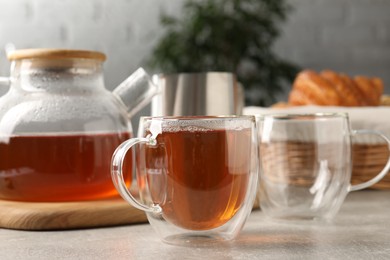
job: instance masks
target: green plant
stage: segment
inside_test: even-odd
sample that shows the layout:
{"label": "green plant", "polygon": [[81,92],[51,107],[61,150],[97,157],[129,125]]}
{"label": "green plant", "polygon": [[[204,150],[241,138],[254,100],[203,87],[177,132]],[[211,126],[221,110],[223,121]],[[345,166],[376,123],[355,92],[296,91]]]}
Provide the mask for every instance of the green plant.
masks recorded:
{"label": "green plant", "polygon": [[165,73],[216,71],[229,71],[235,73],[245,89],[246,105],[256,105],[267,106],[276,101],[277,94],[283,92],[283,87],[288,82],[292,81],[298,70],[296,66],[277,57],[272,50],[272,46],[279,33],[278,24],[286,19],[286,15],[291,8],[282,0],[187,0],[183,7],[183,17],[177,18],[162,14],[160,20],[166,31],[153,50],[151,56],[148,60],[148,64],[154,69],[158,69]]}

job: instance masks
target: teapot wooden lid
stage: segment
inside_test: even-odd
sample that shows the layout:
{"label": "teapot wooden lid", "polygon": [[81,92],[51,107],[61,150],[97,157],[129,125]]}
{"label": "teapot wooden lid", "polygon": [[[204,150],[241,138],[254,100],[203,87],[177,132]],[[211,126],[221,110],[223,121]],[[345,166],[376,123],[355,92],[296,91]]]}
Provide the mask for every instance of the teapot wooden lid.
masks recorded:
{"label": "teapot wooden lid", "polygon": [[84,59],[90,59],[104,61],[106,60],[106,55],[100,52],[94,51],[83,50],[61,49],[21,49],[10,52],[7,56],[10,61],[16,60],[29,59],[43,58],[48,59],[71,59],[75,58]]}

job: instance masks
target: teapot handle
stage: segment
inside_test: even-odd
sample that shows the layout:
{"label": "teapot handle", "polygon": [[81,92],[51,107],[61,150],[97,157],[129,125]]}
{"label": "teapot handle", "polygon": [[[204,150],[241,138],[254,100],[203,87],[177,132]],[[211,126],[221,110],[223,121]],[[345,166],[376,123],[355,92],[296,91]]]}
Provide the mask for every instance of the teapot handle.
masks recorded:
{"label": "teapot handle", "polygon": [[113,94],[117,96],[123,103],[127,107],[128,116],[131,117],[138,112],[148,104],[149,104],[151,100],[158,92],[157,86],[153,83],[150,77],[143,68],[139,68],[131,75],[117,87],[114,89]]}
{"label": "teapot handle", "polygon": [[8,77],[0,77],[0,86],[9,86],[10,84],[10,78]]}

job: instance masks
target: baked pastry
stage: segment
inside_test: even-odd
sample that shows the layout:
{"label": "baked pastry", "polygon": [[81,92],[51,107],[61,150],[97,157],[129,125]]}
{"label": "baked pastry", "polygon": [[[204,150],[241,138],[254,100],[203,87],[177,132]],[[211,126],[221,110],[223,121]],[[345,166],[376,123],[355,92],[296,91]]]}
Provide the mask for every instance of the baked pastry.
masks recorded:
{"label": "baked pastry", "polygon": [[380,105],[383,106],[390,106],[390,96],[388,95],[383,95],[382,94],[381,99]]}
{"label": "baked pastry", "polygon": [[293,105],[332,105],[337,106],[341,104],[341,98],[335,87],[327,80],[315,72],[310,70],[305,70],[298,74],[298,75],[294,82],[292,91],[290,92],[289,99],[289,103]]}
{"label": "baked pastry", "polygon": [[383,84],[381,80],[377,78],[375,78],[371,79],[363,76],[356,76],[354,79],[358,87],[364,94],[367,99],[368,105],[375,106],[379,105],[380,103],[380,99],[383,92]]}
{"label": "baked pastry", "polygon": [[333,106],[345,106],[349,107],[356,106],[376,106],[380,105],[382,93],[383,93],[383,82],[378,78],[371,78],[363,76],[357,76],[353,78],[341,73],[337,73],[330,70],[325,70],[319,73],[311,70],[304,70],[298,74],[293,84],[292,90],[289,95],[288,104],[293,106],[308,105]]}
{"label": "baked pastry", "polygon": [[341,105],[348,106],[361,106],[365,105],[365,101],[363,93],[360,90],[349,77],[344,74],[338,74],[335,72],[328,70],[321,72],[321,76],[330,82],[339,94],[344,93],[341,99]]}

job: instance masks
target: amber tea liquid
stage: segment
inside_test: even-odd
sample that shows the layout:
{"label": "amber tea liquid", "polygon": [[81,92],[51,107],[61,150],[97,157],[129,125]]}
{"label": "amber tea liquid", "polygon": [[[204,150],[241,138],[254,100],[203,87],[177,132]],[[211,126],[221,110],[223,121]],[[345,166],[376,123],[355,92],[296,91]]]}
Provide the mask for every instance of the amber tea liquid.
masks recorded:
{"label": "amber tea liquid", "polygon": [[[16,136],[0,139],[0,199],[24,201],[69,201],[98,199],[116,196],[117,192],[111,180],[110,169],[111,157],[117,146],[130,137],[130,133],[100,133],[88,135],[53,135],[31,136]],[[131,172],[131,160],[129,156],[125,162],[126,172]],[[125,177],[129,183],[131,179],[129,175]]]}
{"label": "amber tea liquid", "polygon": [[251,145],[251,139],[250,130],[221,130],[165,131],[157,136],[157,146],[142,146],[144,154],[145,162],[138,162],[138,168],[147,178],[148,185],[154,202],[159,204],[163,210],[164,218],[176,225],[186,229],[195,230],[205,230],[218,227],[230,220],[241,207],[246,195],[250,171]]}

